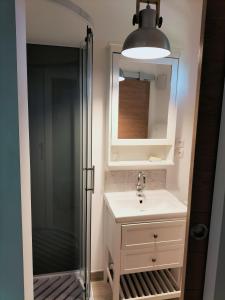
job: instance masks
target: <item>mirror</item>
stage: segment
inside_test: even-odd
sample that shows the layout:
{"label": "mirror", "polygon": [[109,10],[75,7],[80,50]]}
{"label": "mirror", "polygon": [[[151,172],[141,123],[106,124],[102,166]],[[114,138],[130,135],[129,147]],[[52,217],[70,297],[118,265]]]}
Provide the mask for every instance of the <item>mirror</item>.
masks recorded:
{"label": "mirror", "polygon": [[124,57],[119,53],[113,52],[113,90],[112,94],[114,99],[112,105],[112,129],[115,140],[139,140],[162,139],[167,139],[169,131],[169,115],[171,107],[172,98],[175,98],[177,63],[177,59],[166,58],[155,60],[136,60]]}
{"label": "mirror", "polygon": [[143,139],[166,138],[167,134],[167,130],[168,114],[170,94],[171,78],[171,65],[164,65],[144,63],[127,59],[121,57],[119,66],[121,75],[125,80],[119,82],[119,110],[118,139]]}

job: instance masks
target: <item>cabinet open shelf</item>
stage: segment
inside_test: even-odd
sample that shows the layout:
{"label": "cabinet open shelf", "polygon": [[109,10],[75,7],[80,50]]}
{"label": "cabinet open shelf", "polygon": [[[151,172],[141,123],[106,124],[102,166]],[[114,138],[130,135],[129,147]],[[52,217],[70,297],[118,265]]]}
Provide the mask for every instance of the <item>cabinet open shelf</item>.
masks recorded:
{"label": "cabinet open shelf", "polygon": [[[174,277],[172,273],[169,269],[163,269],[165,270],[160,270],[148,272],[135,273],[131,274],[121,275],[120,282],[120,299],[123,300],[127,299],[140,300],[153,300],[160,299],[158,300],[169,299],[173,299],[181,297],[181,292],[179,286]],[[113,281],[112,276],[112,272],[108,272],[109,281],[112,286]]]}
{"label": "cabinet open shelf", "polygon": [[166,168],[174,165],[174,147],[171,145],[135,145],[131,146],[111,146],[108,153],[108,158],[107,167],[111,170],[121,170],[146,169],[153,169]]}

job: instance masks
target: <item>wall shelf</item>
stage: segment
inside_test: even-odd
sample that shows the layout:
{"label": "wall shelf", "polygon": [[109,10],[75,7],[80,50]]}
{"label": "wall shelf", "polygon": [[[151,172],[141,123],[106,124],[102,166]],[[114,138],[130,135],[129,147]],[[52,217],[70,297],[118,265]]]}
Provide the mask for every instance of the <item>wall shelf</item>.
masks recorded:
{"label": "wall shelf", "polygon": [[[174,147],[171,145],[150,145],[152,146],[141,145],[135,146],[114,146],[110,147],[107,165],[108,169],[113,170],[130,170],[141,169],[145,170],[150,169],[160,169],[169,167],[174,165]],[[158,157],[159,160],[150,159],[150,157]]]}
{"label": "wall shelf", "polygon": [[167,160],[155,161],[148,161],[142,160],[144,161],[110,161],[108,164],[108,168],[111,170],[122,170],[120,169],[127,170],[132,170],[137,169],[139,168],[144,170],[147,169],[160,169],[169,167],[174,166],[174,161]]}
{"label": "wall shelf", "polygon": [[111,144],[113,145],[111,146],[122,146],[120,147],[127,146],[131,146],[129,147],[136,146],[172,146],[173,144],[173,142],[168,139],[113,139]]}

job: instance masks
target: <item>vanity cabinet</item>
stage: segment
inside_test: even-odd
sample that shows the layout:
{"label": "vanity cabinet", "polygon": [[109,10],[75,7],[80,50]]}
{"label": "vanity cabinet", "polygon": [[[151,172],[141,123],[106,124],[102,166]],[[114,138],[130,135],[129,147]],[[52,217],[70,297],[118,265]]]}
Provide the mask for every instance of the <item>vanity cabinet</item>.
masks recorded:
{"label": "vanity cabinet", "polygon": [[185,224],[187,223],[182,219],[180,220],[160,221],[147,223],[129,224],[121,225],[122,237],[122,248],[125,249],[145,248],[148,247],[153,246],[157,247],[166,244],[171,244],[184,243]]}
{"label": "vanity cabinet", "polygon": [[147,248],[134,250],[122,251],[121,254],[121,274],[128,274],[132,272],[140,272],[158,269],[169,268],[174,268],[182,266],[183,254],[183,245],[175,245],[171,246],[153,247]]}
{"label": "vanity cabinet", "polygon": [[117,223],[109,207],[105,205],[105,222],[104,226],[105,232],[105,279],[109,281],[112,288],[113,296],[113,300],[126,299],[174,299],[181,297],[181,271],[183,266],[184,252],[184,243],[186,224],[186,218],[163,219],[159,220],[141,222]]}

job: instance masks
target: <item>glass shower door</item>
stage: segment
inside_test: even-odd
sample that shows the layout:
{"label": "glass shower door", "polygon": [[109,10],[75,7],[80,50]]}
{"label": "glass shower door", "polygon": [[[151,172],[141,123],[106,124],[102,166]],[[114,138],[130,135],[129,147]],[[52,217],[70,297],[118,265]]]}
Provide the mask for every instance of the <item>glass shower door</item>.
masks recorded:
{"label": "glass shower door", "polygon": [[91,213],[92,197],[92,193],[94,193],[94,182],[95,170],[92,164],[92,82],[93,60],[93,36],[91,28],[87,28],[87,32],[86,43],[85,47],[83,51],[83,96],[83,227],[82,231],[83,243],[82,242],[83,248],[82,254],[83,253],[81,273],[84,281],[85,291],[85,299],[90,299],[90,282],[91,260]]}
{"label": "glass shower door", "polygon": [[39,45],[28,45],[27,49],[28,57],[28,82],[29,104],[30,142],[31,164],[32,221],[33,257],[33,268],[35,276],[65,272],[72,272],[80,269],[81,262],[80,255],[80,245],[81,241],[80,232],[82,217],[80,213],[82,202],[81,188],[82,180],[81,172],[82,164],[81,138],[82,128],[82,99],[80,99],[80,49],[64,47]]}
{"label": "glass shower door", "polygon": [[[61,280],[67,284],[73,279],[74,285],[62,292],[67,295],[74,288],[72,292],[82,294],[82,299],[90,299],[91,238],[91,203],[94,184],[94,169],[92,165],[92,55],[93,45],[92,32],[88,27],[85,48],[76,48],[56,46],[28,45],[28,63],[29,107],[31,163],[32,195],[33,258],[35,282],[42,284],[46,277],[53,279],[47,282],[47,287],[43,286],[43,293],[47,293],[48,289],[52,289],[51,283],[56,279],[61,278],[56,284],[61,284]],[[39,297],[39,290],[35,291],[35,299]],[[54,294],[60,293],[59,289],[54,290]],[[83,287],[79,284],[77,278],[82,283]]]}

